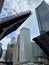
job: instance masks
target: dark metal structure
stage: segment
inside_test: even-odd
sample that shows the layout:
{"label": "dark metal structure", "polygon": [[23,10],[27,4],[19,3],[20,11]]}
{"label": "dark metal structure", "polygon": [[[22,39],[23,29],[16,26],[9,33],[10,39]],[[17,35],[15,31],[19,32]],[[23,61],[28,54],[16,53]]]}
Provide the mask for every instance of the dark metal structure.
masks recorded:
{"label": "dark metal structure", "polygon": [[1,12],[4,2],[4,0],[0,0],[0,12]]}
{"label": "dark metal structure", "polygon": [[49,58],[49,31],[33,39],[43,50],[47,55]]}
{"label": "dark metal structure", "polygon": [[3,65],[13,65],[13,62],[10,62],[0,61],[0,64]]}
{"label": "dark metal structure", "polygon": [[31,11],[25,11],[27,12],[23,12],[17,15],[18,16],[15,15],[1,19],[0,20],[0,40],[10,33],[16,30],[27,18],[31,15]]}

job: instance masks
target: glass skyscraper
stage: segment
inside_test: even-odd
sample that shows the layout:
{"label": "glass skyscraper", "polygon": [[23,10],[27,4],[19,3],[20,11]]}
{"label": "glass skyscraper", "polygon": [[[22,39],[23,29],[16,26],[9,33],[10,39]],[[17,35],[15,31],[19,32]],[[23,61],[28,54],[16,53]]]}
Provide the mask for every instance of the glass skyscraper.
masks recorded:
{"label": "glass skyscraper", "polygon": [[0,13],[1,11],[1,10],[3,6],[4,0],[0,0]]}
{"label": "glass skyscraper", "polygon": [[[48,31],[49,31],[49,6],[45,1],[41,1],[43,2],[35,9],[36,11],[37,20],[39,28],[40,34],[42,34]],[[45,55],[42,55],[46,57],[45,53],[43,53]]]}
{"label": "glass skyscraper", "polygon": [[0,42],[0,59],[2,56],[2,44]]}
{"label": "glass skyscraper", "polygon": [[41,34],[49,30],[49,6],[45,1],[41,1],[43,2],[34,10],[36,10],[36,14],[39,27],[40,34]]}
{"label": "glass skyscraper", "polygon": [[19,54],[20,58],[20,62],[31,61],[32,59],[32,49],[30,37],[30,30],[27,28],[23,27],[20,32],[20,56]]}
{"label": "glass skyscraper", "polygon": [[43,52],[41,48],[34,42],[31,42],[32,46],[32,54],[33,60],[37,58],[43,58]]}

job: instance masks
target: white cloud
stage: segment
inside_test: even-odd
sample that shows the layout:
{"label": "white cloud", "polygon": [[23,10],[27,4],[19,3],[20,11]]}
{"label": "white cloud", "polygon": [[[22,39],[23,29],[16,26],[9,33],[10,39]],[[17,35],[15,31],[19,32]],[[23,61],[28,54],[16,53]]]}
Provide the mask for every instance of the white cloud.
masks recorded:
{"label": "white cloud", "polygon": [[48,3],[49,3],[49,0],[44,0]]}

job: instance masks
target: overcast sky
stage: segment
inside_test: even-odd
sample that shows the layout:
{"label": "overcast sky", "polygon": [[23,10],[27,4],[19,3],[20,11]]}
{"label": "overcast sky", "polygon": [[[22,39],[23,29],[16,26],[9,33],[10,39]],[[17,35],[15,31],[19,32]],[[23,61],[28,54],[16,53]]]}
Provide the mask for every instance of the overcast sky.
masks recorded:
{"label": "overcast sky", "polygon": [[[2,11],[0,15],[1,19],[3,17],[5,17],[16,13],[12,10],[16,10],[17,13],[28,10],[30,10],[34,13],[20,26],[15,32],[13,32],[0,41],[3,45],[3,49],[6,49],[6,47],[8,43],[9,42],[11,37],[18,37],[16,36],[20,33],[20,29],[23,27],[29,28],[30,30],[31,39],[39,35],[39,30],[36,16],[35,9],[41,2],[43,0],[5,0],[4,5]],[[49,0],[44,0],[48,3],[49,3]]]}

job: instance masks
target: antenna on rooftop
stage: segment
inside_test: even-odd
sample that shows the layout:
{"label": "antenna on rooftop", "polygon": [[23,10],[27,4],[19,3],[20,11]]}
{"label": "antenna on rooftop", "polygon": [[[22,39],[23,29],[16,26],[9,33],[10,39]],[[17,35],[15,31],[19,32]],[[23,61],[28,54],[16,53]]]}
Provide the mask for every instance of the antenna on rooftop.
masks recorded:
{"label": "antenna on rooftop", "polygon": [[18,16],[18,14],[15,9],[13,10]]}

